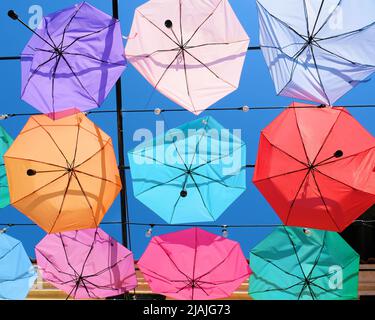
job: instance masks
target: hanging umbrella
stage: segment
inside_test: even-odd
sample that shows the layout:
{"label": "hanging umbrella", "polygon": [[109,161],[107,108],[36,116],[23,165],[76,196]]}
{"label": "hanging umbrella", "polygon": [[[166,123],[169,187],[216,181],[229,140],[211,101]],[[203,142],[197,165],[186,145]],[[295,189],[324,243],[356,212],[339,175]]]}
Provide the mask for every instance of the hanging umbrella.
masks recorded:
{"label": "hanging umbrella", "polygon": [[[126,65],[123,49],[121,30],[119,21],[99,10],[87,3],[83,2],[69,8],[51,14],[43,18],[41,25],[34,33],[21,55],[22,77],[22,99],[30,104],[38,110],[55,118],[69,114],[77,107],[81,112],[100,106],[124,70]],[[15,11],[9,11],[9,17],[20,21]]]}
{"label": "hanging umbrella", "polygon": [[249,293],[254,299],[265,300],[342,300],[357,299],[358,293],[359,255],[336,233],[324,231],[298,228],[279,227],[270,235],[252,250],[250,256],[250,265],[253,271],[249,281]]}
{"label": "hanging umbrella", "polygon": [[375,2],[371,0],[364,0],[359,2],[355,0],[324,0],[306,1],[296,0],[280,1],[276,4],[274,0],[257,0],[260,25],[260,42],[264,56],[279,95],[318,102],[327,105],[332,105],[343,95],[363,81],[375,71]]}
{"label": "hanging umbrella", "polygon": [[153,292],[177,299],[190,300],[206,300],[229,297],[251,273],[246,259],[243,254],[239,243],[216,235],[197,228],[190,229],[154,237],[139,261],[138,265]]}
{"label": "hanging umbrella", "polygon": [[137,281],[135,273],[133,255],[130,251],[116,241],[100,229],[85,229],[87,230],[73,231],[47,235],[35,248],[38,266],[44,279],[56,287],[64,291],[68,294],[68,298],[72,297],[76,299],[97,298],[103,298],[120,295],[134,289],[137,285]]}
{"label": "hanging umbrella", "polygon": [[25,299],[34,283],[36,279],[36,272],[21,242],[7,235],[2,231],[0,234],[0,299],[5,300],[21,300]]}
{"label": "hanging umbrella", "polygon": [[10,202],[9,195],[8,185],[6,173],[3,157],[4,153],[8,150],[13,141],[12,139],[2,127],[0,127],[0,208],[3,208],[9,205]]}
{"label": "hanging umbrella", "polygon": [[215,221],[244,191],[246,187],[246,147],[240,138],[226,130],[212,116],[187,123],[151,140],[145,142],[128,153],[135,197],[152,210],[168,223],[187,223],[207,221]]}
{"label": "hanging umbrella", "polygon": [[342,231],[370,207],[375,203],[375,139],[350,114],[345,108],[315,108],[311,105],[293,104],[291,108],[287,109],[268,126],[261,134],[258,156],[253,181],[257,187],[286,225],[306,227],[335,231]]}
{"label": "hanging umbrella", "polygon": [[134,20],[125,51],[127,58],[154,88],[181,106],[197,115],[222,98],[236,90],[239,84],[242,69],[249,43],[249,38],[236,16],[227,0],[194,1],[190,0],[169,0],[163,1],[151,0],[136,9]]}
{"label": "hanging umbrella", "polygon": [[97,227],[121,189],[121,183],[111,138],[87,118],[84,114],[80,113],[54,121],[45,115],[32,116],[4,157],[9,184],[10,196],[12,205],[49,233]]}

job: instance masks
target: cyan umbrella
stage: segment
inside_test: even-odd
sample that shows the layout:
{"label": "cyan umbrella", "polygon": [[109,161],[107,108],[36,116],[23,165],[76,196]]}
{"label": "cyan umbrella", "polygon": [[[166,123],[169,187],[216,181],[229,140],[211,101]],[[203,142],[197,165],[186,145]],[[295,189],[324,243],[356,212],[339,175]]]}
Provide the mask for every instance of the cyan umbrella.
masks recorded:
{"label": "cyan umbrella", "polygon": [[0,299],[7,300],[20,300],[25,299],[36,279],[36,272],[21,242],[20,241],[9,236],[2,232],[0,235]]}
{"label": "cyan umbrella", "polygon": [[206,117],[184,124],[179,127],[169,130],[165,135],[161,135],[152,140],[146,141],[128,153],[130,164],[135,197],[152,210],[168,223],[188,223],[208,221],[214,221],[244,192],[246,185],[246,147],[243,141],[233,133],[226,129],[212,117]]}
{"label": "cyan umbrella", "polygon": [[10,204],[8,185],[5,167],[4,163],[3,156],[13,142],[12,138],[11,138],[5,130],[1,127],[0,128],[0,208],[4,208]]}
{"label": "cyan umbrella", "polygon": [[342,300],[357,299],[358,293],[359,255],[337,233],[312,229],[295,228],[282,226],[277,229],[250,252],[250,266],[253,271],[249,285],[249,295],[255,299],[262,300]]}

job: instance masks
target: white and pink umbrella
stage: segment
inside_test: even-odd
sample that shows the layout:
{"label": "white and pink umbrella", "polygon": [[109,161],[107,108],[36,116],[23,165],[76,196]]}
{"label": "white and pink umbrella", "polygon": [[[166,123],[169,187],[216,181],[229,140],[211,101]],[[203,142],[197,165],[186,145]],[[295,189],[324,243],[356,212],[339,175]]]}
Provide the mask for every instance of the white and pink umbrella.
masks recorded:
{"label": "white and pink umbrella", "polygon": [[125,51],[128,60],[156,89],[176,103],[197,115],[216,102],[237,89],[239,84],[241,73],[249,43],[249,38],[227,0],[208,0],[204,1],[188,0],[151,0],[136,9],[132,27]]}

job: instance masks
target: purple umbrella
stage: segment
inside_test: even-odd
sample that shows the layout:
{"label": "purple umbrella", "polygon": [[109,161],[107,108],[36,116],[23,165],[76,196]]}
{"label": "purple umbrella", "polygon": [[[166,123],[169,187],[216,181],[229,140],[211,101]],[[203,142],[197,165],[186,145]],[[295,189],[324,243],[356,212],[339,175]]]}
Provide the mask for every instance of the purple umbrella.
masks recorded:
{"label": "purple umbrella", "polygon": [[[21,55],[22,75],[22,99],[43,113],[47,114],[53,118],[58,118],[74,112],[75,110],[86,111],[100,106],[126,67],[121,31],[119,21],[88,4],[85,2],[49,15],[43,18],[40,28],[36,30]],[[8,15],[13,19],[19,21],[30,29],[25,23],[20,20],[14,11],[9,11]]]}

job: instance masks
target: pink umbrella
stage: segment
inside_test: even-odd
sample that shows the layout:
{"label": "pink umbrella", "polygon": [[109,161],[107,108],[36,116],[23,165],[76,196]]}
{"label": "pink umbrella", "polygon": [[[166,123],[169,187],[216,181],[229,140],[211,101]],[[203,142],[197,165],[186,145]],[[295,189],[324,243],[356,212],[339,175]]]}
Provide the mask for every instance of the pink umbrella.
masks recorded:
{"label": "pink umbrella", "polygon": [[205,300],[229,297],[241,284],[250,275],[251,271],[240,247],[239,243],[205,231],[198,228],[193,228],[186,230],[154,237],[139,261],[138,264],[153,292],[165,295],[176,299],[187,300]]}
{"label": "pink umbrella", "polygon": [[128,59],[139,72],[158,90],[176,103],[197,115],[216,102],[238,88],[243,65],[249,43],[249,38],[227,0],[208,0],[204,1],[182,0],[151,0],[136,9],[132,28],[125,52]]}
{"label": "pink umbrella", "polygon": [[99,229],[88,229],[48,235],[36,246],[36,256],[38,265],[44,279],[58,288],[64,291],[68,294],[67,298],[72,297],[76,299],[97,298],[102,298],[119,295],[133,289],[137,286],[134,264],[133,254],[103,231]]}

